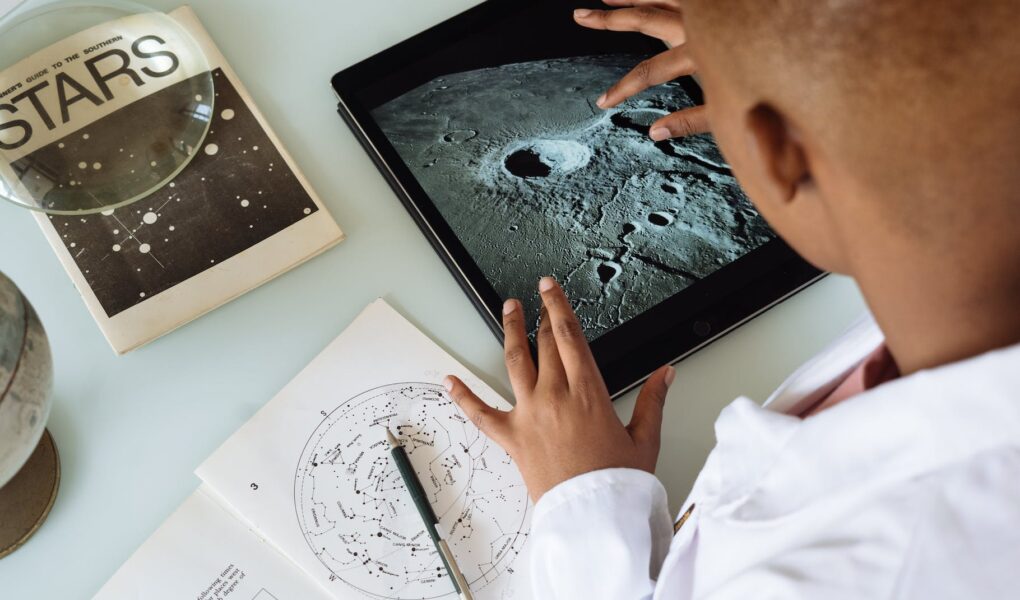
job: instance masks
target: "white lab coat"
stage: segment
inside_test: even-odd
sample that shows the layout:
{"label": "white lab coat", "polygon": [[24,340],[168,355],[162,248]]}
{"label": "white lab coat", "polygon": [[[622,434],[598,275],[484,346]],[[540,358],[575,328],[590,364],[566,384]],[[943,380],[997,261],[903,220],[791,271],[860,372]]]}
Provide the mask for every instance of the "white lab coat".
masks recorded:
{"label": "white lab coat", "polygon": [[724,408],[715,425],[717,442],[682,509],[696,506],[675,537],[663,487],[654,476],[637,470],[611,469],[586,474],[563,483],[544,495],[535,506],[531,545],[535,599],[732,599],[736,600],[897,598],[985,600],[1020,599],[1020,345],[891,381],[804,420],[791,416],[827,393],[883,341],[872,319],[866,319],[792,376],[762,407],[743,397]]}

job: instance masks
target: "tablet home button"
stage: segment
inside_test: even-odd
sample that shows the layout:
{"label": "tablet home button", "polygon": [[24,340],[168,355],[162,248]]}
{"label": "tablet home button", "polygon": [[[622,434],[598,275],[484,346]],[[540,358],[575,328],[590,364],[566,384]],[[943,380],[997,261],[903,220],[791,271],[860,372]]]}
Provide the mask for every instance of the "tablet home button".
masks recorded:
{"label": "tablet home button", "polygon": [[700,320],[693,323],[692,329],[695,334],[700,337],[705,337],[709,335],[712,331],[712,327],[707,321]]}

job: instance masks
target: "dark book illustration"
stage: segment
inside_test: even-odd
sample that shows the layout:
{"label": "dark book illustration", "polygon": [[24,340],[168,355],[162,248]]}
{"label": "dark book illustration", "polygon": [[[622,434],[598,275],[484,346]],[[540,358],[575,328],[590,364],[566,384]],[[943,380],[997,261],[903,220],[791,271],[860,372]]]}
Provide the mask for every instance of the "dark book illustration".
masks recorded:
{"label": "dark book illustration", "polygon": [[[216,96],[209,134],[189,165],[174,181],[145,199],[115,210],[88,216],[50,216],[50,220],[109,318],[114,316],[234,256],[319,210],[297,179],[222,69],[214,70]],[[71,164],[58,185],[68,187],[99,174],[104,164],[127,162],[139,170],[150,167],[145,147],[134,147],[122,127],[144,127],[151,116],[172,113],[160,104],[180,97],[175,87],[189,87],[186,80],[140,100],[117,112],[116,119],[106,118],[57,142],[72,156],[80,157],[80,164]],[[35,152],[47,153],[56,143]],[[117,127],[105,127],[106,120],[116,123]],[[34,154],[24,160],[34,161]]]}

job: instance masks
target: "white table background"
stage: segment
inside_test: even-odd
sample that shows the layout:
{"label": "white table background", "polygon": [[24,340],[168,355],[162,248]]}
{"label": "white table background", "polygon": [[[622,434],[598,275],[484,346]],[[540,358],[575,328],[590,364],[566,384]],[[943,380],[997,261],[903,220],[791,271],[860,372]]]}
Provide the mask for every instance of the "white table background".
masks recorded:
{"label": "white table background", "polygon": [[[510,396],[499,345],[335,111],[335,99],[328,84],[331,74],[473,5],[475,0],[356,2],[349,0],[194,0],[195,10],[349,238],[341,246],[131,355],[118,358],[110,350],[28,212],[0,201],[0,268],[18,284],[39,312],[51,338],[56,366],[56,399],[49,425],[60,451],[63,473],[59,495],[48,521],[23,548],[0,562],[0,598],[9,600],[89,598],[199,483],[191,471],[296,374],[373,299],[382,296],[498,390]],[[718,411],[739,394],[762,400],[788,373],[839,333],[864,307],[854,284],[845,278],[829,277],[678,365],[678,378],[668,398],[659,474],[669,492],[672,509],[677,511],[714,441],[713,423]],[[630,418],[634,393],[616,403],[622,419]],[[150,4],[165,11],[178,6],[174,0],[152,0]],[[15,4],[14,0],[0,0],[0,14]]]}

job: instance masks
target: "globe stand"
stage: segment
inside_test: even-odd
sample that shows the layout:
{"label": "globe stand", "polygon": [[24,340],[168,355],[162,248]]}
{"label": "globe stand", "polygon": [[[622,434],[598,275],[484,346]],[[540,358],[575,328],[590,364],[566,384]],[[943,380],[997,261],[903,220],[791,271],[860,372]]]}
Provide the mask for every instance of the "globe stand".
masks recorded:
{"label": "globe stand", "polygon": [[58,451],[52,437],[47,428],[36,448],[23,467],[4,487],[0,488],[0,559],[18,549],[36,532],[48,516],[56,498],[60,479],[60,463]]}

